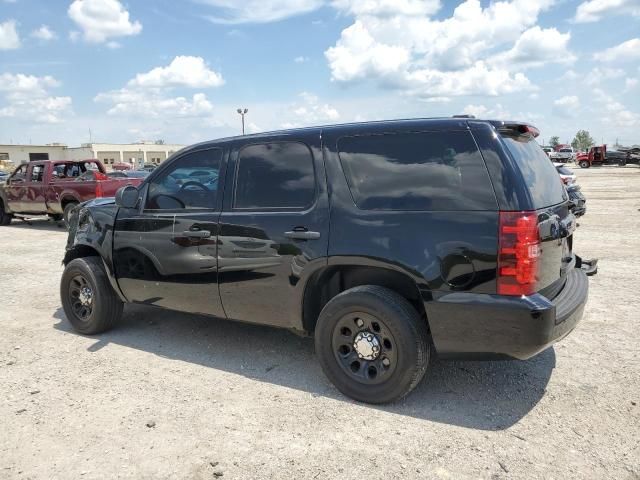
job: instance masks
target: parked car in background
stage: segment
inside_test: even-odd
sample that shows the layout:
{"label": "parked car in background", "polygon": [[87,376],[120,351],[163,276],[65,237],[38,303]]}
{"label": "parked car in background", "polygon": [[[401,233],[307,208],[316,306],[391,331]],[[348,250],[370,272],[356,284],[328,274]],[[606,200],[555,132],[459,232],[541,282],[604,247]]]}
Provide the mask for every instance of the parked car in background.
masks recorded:
{"label": "parked car in background", "polygon": [[130,170],[133,168],[131,164],[125,163],[116,163],[111,166],[112,170],[117,171],[123,171]]}
{"label": "parked car in background", "polygon": [[581,187],[577,183],[573,183],[566,186],[569,198],[571,204],[570,208],[572,213],[577,217],[583,216],[586,212],[586,199],[584,195],[581,191]]}
{"label": "parked car in background", "polygon": [[554,162],[553,164],[561,179],[564,184],[567,185],[574,183],[576,180],[576,176],[574,172],[561,163]]}
{"label": "parked car in background", "polygon": [[126,170],[122,171],[117,171],[107,172],[107,176],[111,178],[146,178],[150,172],[146,170]]}
{"label": "parked car in background", "polygon": [[575,157],[574,151],[572,147],[563,147],[553,153],[553,154],[550,158],[557,162],[562,163],[573,161]]}
{"label": "parked car in background", "polygon": [[111,328],[121,315],[125,301],[285,328],[314,336],[316,352],[324,372],[342,393],[364,402],[385,403],[405,396],[421,381],[432,356],[527,359],[568,335],[581,319],[588,295],[588,274],[596,273],[595,261],[589,264],[573,253],[575,221],[565,189],[551,163],[535,141],[538,129],[522,123],[455,118],[387,121],[298,129],[222,139],[203,143],[179,151],[139,185],[121,188],[114,199],[99,199],[81,206],[72,216],[60,289],[65,316],[77,331],[95,335]]}
{"label": "parked car in background", "polygon": [[111,178],[106,175],[104,166],[98,160],[84,160],[80,161],[34,161],[20,165],[0,187],[0,225],[8,225],[15,215],[48,215],[55,220],[68,220],[69,212],[79,203],[99,197],[112,196],[122,185],[139,185],[141,179],[127,177],[123,179]]}
{"label": "parked car in background", "polygon": [[640,162],[640,158],[637,154],[640,149],[636,150],[632,148],[621,150],[609,150],[606,144],[591,147],[589,151],[578,155],[576,161],[581,168],[587,168],[598,165],[619,165],[623,166],[627,164]]}

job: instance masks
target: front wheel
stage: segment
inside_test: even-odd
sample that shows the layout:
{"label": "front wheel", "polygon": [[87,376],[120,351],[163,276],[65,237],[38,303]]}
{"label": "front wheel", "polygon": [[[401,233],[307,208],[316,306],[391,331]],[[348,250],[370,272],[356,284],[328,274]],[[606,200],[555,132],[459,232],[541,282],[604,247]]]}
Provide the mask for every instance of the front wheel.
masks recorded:
{"label": "front wheel", "polygon": [[4,204],[0,199],[0,226],[6,226],[10,224],[13,217],[12,215],[6,212]]}
{"label": "front wheel", "polygon": [[588,161],[584,160],[579,162],[579,166],[582,168],[588,168],[590,165]]}
{"label": "front wheel", "polygon": [[327,377],[342,393],[356,400],[375,404],[386,403],[404,397],[419,383],[427,369],[430,355],[430,346],[426,322],[405,298],[393,291],[379,286],[359,286],[341,293],[329,301],[320,314],[315,333],[316,354]]}
{"label": "front wheel", "polygon": [[101,333],[112,328],[123,312],[123,303],[118,297],[112,288],[107,278],[102,262],[98,256],[73,259],[66,267],[61,278],[60,292],[63,309],[67,318],[75,330],[82,334],[91,335]]}
{"label": "front wheel", "polygon": [[71,212],[78,204],[77,202],[71,202],[67,204],[66,204],[63,211],[63,217],[64,223],[67,228],[69,227],[69,223]]}

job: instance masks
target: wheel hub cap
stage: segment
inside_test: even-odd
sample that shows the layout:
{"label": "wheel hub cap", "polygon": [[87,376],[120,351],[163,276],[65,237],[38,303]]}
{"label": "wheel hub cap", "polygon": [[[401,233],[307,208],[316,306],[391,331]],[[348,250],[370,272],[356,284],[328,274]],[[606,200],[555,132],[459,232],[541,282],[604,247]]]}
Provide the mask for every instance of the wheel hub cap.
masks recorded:
{"label": "wheel hub cap", "polygon": [[83,287],[80,291],[78,298],[80,302],[83,306],[88,306],[91,304],[92,300],[92,290],[88,287]]}
{"label": "wheel hub cap", "polygon": [[380,343],[377,337],[373,334],[369,332],[359,332],[354,339],[353,347],[359,358],[366,360],[374,360],[380,355]]}

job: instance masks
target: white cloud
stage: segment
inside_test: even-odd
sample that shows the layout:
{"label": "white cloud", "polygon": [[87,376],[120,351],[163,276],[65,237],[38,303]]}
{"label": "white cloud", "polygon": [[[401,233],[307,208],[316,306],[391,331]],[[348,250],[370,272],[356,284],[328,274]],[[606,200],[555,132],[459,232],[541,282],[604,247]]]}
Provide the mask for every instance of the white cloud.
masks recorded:
{"label": "white cloud", "polygon": [[373,79],[383,86],[397,89],[423,98],[468,95],[497,95],[536,88],[520,70],[550,62],[568,62],[575,57],[566,49],[570,36],[553,29],[542,29],[535,26],[539,13],[551,5],[551,0],[532,2],[528,0],[497,1],[483,9],[479,0],[467,0],[456,7],[451,17],[440,19],[431,18],[441,4],[436,1],[403,0],[396,2],[389,0],[334,0],[333,5],[344,13],[355,16],[354,23],[343,31],[339,40],[325,52],[331,71],[332,80],[339,82],[353,82]]}
{"label": "white cloud", "polygon": [[215,109],[205,94],[200,92],[193,94],[190,98],[186,96],[175,96],[172,92],[174,88],[205,88],[218,87],[224,83],[221,75],[208,68],[203,58],[190,56],[176,56],[168,66],[157,67],[147,72],[138,74],[121,89],[100,93],[93,100],[97,102],[111,104],[107,111],[107,115],[118,116],[132,116],[148,118],[209,118]]}
{"label": "white cloud", "polygon": [[495,107],[490,108],[483,105],[478,105],[470,104],[464,107],[463,114],[467,114],[475,116],[476,118],[493,119],[506,119],[511,117],[511,113],[507,110],[499,103],[494,106]]}
{"label": "white cloud", "polygon": [[265,23],[278,21],[294,16],[311,12],[319,8],[324,4],[323,0],[247,0],[242,2],[235,0],[201,0],[199,2],[215,7],[221,11],[217,14],[204,16],[211,22],[225,24],[258,23]]}
{"label": "white cloud", "polygon": [[576,96],[564,96],[554,101],[553,106],[553,113],[558,116],[565,118],[569,118],[577,116],[577,111],[580,106],[580,99]]}
{"label": "white cloud", "polygon": [[605,62],[621,62],[640,59],[640,38],[634,38],[620,44],[596,53],[594,55],[594,59]]}
{"label": "white cloud", "polygon": [[163,92],[157,89],[135,90],[124,88],[119,90],[98,94],[95,98],[96,102],[114,104],[107,111],[107,115],[118,116],[135,116],[147,118],[174,117],[201,117],[209,115],[213,112],[213,107],[204,93],[195,93],[191,99],[182,96],[169,98],[165,97]]}
{"label": "white cloud", "polygon": [[591,0],[582,2],[578,7],[574,19],[575,23],[580,23],[595,22],[601,19],[605,15],[609,13],[613,14],[624,15],[640,16],[640,3],[636,0]]}
{"label": "white cloud", "polygon": [[518,65],[524,68],[529,67],[539,67],[549,63],[571,63],[575,61],[576,57],[568,49],[568,43],[571,37],[570,33],[560,33],[557,29],[553,28],[543,29],[536,25],[522,33],[511,49],[495,56],[491,59],[492,63],[507,67],[510,65]]}
{"label": "white cloud", "polygon": [[407,16],[416,15],[430,15],[434,14],[440,9],[441,5],[440,0],[334,0],[331,5],[337,9],[351,14],[356,16],[361,15],[370,15],[383,17],[390,15],[403,15]]}
{"label": "white cloud", "polygon": [[309,61],[309,58],[305,56],[298,56],[294,58],[294,62],[297,63],[305,63]]}
{"label": "white cloud", "polygon": [[15,49],[19,48],[21,44],[19,36],[16,29],[16,20],[8,20],[0,24],[0,50],[8,50]]}
{"label": "white cloud", "polygon": [[591,70],[584,80],[584,83],[589,86],[597,85],[601,83],[602,81],[620,78],[625,75],[625,70],[617,68],[597,67]]}
{"label": "white cloud", "polygon": [[639,82],[637,78],[626,78],[625,81],[625,91],[629,91],[636,88]]}
{"label": "white cloud", "polygon": [[5,73],[0,75],[0,90],[5,96],[6,105],[0,107],[0,117],[9,117],[26,120],[32,123],[60,123],[64,117],[71,114],[72,99],[67,96],[51,96],[47,90],[60,86],[57,80],[50,76],[39,77],[31,75]]}
{"label": "white cloud", "polygon": [[50,41],[58,37],[57,36],[56,33],[50,29],[47,25],[41,25],[39,28],[31,32],[31,37],[36,38],[43,41]]}
{"label": "white cloud", "polygon": [[118,0],[74,0],[69,7],[68,12],[69,17],[82,29],[84,38],[86,41],[94,43],[105,43],[109,38],[136,35],[140,33],[142,29],[142,24],[137,21],[131,21],[129,13]]}
{"label": "white cloud", "polygon": [[200,88],[217,87],[223,85],[224,81],[221,75],[213,70],[209,69],[202,57],[186,56],[176,56],[168,66],[162,67],[157,67],[145,73],[137,74],[134,79],[130,80],[128,85],[132,87],[157,87],[161,88],[165,87],[182,86],[193,88]]}
{"label": "white cloud", "polygon": [[286,110],[293,113],[293,117],[288,121],[281,124],[281,128],[291,128],[329,122],[335,122],[340,118],[340,114],[336,108],[326,103],[322,103],[317,96],[308,92],[301,92],[298,96],[300,100],[290,105]]}

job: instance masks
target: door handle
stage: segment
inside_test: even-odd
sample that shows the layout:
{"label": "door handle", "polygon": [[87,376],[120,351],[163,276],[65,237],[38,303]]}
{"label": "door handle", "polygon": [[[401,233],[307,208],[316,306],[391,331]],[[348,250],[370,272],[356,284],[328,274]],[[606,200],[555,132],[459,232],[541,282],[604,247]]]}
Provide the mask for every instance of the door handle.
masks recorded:
{"label": "door handle", "polygon": [[320,239],[320,234],[319,232],[304,230],[301,229],[299,230],[288,231],[284,233],[285,237],[293,239],[303,240]]}
{"label": "door handle", "polygon": [[211,236],[211,232],[206,230],[189,230],[183,232],[183,236],[191,238],[208,238]]}

